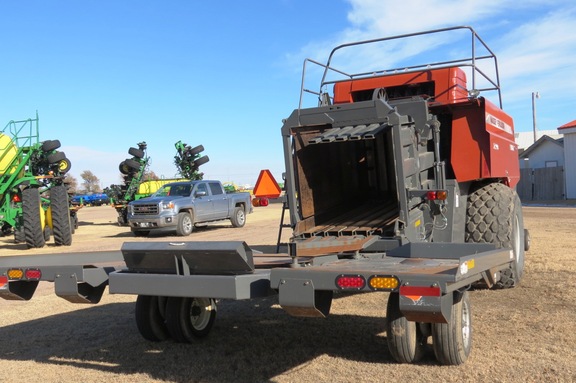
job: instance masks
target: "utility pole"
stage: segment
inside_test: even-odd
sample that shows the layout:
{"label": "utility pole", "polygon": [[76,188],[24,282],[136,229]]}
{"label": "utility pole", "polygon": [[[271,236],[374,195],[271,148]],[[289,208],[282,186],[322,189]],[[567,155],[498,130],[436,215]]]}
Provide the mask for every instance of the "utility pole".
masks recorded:
{"label": "utility pole", "polygon": [[539,92],[532,92],[532,104],[533,124],[533,132],[534,142],[538,141],[537,140],[537,131],[536,112],[536,105],[535,100],[540,97]]}

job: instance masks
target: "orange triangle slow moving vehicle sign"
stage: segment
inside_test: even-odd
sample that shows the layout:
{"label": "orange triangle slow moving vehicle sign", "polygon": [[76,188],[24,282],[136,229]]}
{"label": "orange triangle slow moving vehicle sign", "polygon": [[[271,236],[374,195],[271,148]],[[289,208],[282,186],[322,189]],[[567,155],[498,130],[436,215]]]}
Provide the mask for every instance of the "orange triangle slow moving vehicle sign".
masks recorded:
{"label": "orange triangle slow moving vehicle sign", "polygon": [[277,198],[281,195],[281,190],[278,184],[269,170],[265,169],[266,170],[261,170],[253,191],[254,196],[261,198],[263,197],[268,198]]}

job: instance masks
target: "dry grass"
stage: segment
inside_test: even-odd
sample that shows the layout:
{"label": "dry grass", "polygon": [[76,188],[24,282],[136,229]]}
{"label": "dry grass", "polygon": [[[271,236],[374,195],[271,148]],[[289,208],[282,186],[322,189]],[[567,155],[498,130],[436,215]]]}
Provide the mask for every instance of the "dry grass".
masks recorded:
{"label": "dry grass", "polygon": [[[244,302],[222,301],[218,307],[218,318],[210,335],[198,344],[185,345],[172,342],[150,343],[141,338],[134,323],[134,296],[105,295],[101,303],[94,306],[74,305],[55,297],[50,286],[42,286],[31,302],[0,301],[0,374],[2,382],[31,381],[56,382],[99,382],[113,380],[119,382],[316,382],[331,381],[345,382],[402,381],[437,382],[576,382],[576,334],[573,330],[576,317],[576,241],[574,233],[576,208],[529,207],[524,209],[526,224],[532,235],[532,248],[527,255],[526,274],[520,288],[499,291],[473,291],[472,296],[474,342],[472,354],[465,365],[457,367],[440,367],[431,355],[418,365],[403,365],[394,363],[386,347],[385,310],[387,293],[339,295],[334,301],[331,315],[324,320],[292,318],[282,311],[273,298]],[[273,208],[250,215],[247,227],[240,230],[226,228],[197,230],[194,239],[213,239],[239,235],[249,239],[248,244],[274,244],[278,230],[279,208]],[[70,252],[86,250],[82,235],[92,242],[101,228],[105,234],[99,240],[99,250],[132,238],[123,229],[114,226],[115,217],[97,218],[105,210],[81,211],[80,219],[85,223],[75,236]],[[0,255],[24,253],[7,242],[0,243]],[[39,252],[54,252],[53,248]]]}

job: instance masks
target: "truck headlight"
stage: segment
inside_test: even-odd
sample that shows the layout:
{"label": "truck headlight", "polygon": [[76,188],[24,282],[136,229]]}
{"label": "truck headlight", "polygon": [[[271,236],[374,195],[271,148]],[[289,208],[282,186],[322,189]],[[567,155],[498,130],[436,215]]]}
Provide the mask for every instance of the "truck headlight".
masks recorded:
{"label": "truck headlight", "polygon": [[161,204],[163,210],[170,210],[174,209],[174,203],[172,202],[165,202]]}

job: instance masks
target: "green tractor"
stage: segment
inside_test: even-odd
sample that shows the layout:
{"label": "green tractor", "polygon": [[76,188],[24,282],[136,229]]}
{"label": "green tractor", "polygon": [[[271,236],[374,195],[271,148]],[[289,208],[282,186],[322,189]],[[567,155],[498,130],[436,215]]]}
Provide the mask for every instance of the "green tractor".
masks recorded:
{"label": "green tractor", "polygon": [[13,233],[16,243],[25,242],[28,248],[42,248],[52,233],[56,245],[72,245],[72,235],[67,187],[64,183],[64,176],[70,169],[71,163],[64,153],[57,150],[61,145],[59,140],[39,141],[39,120],[37,114],[35,119],[9,122],[0,134],[0,229],[5,236]]}

